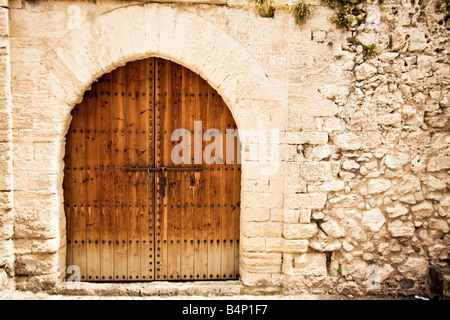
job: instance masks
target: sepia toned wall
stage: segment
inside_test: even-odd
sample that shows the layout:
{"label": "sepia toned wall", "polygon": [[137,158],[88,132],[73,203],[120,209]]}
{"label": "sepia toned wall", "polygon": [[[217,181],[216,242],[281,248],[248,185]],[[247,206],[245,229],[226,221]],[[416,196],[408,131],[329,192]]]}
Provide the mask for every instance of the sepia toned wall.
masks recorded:
{"label": "sepia toned wall", "polygon": [[[174,61],[200,74],[223,98],[233,115],[240,130],[262,132],[269,137],[270,161],[263,161],[265,142],[257,139],[244,141],[244,151],[255,147],[258,152],[245,152],[242,165],[240,279],[244,292],[274,291],[309,293],[367,294],[415,294],[429,291],[428,275],[430,268],[447,266],[450,250],[450,196],[448,192],[450,163],[449,109],[450,105],[449,27],[438,7],[439,1],[366,1],[360,5],[368,15],[363,24],[347,29],[338,27],[331,21],[336,12],[320,1],[311,1],[315,10],[303,25],[297,25],[285,1],[276,1],[274,18],[261,17],[251,1],[239,0],[207,2],[86,1],[0,1],[0,67],[3,71],[0,80],[1,168],[0,285],[29,290],[44,290],[60,285],[65,275],[65,222],[62,185],[66,134],[70,124],[70,111],[97,78],[130,61],[156,56]],[[365,49],[374,44],[377,52],[371,57]]]}

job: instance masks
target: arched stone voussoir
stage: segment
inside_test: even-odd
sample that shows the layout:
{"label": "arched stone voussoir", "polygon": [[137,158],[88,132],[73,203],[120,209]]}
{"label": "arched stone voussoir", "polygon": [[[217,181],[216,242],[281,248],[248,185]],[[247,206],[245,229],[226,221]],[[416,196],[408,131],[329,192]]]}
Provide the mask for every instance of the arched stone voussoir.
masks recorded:
{"label": "arched stone voussoir", "polygon": [[84,93],[97,78],[128,62],[152,56],[156,56],[171,60],[184,66],[201,75],[223,98],[232,112],[238,100],[254,98],[257,87],[267,87],[267,78],[262,67],[258,63],[234,38],[227,33],[225,27],[217,25],[184,9],[161,4],[149,3],[143,5],[132,5],[113,10],[98,17],[93,21],[67,33],[57,47],[51,49],[46,57],[42,59],[41,64],[49,73],[45,77],[48,81],[48,90],[67,105],[72,106],[79,102]]}

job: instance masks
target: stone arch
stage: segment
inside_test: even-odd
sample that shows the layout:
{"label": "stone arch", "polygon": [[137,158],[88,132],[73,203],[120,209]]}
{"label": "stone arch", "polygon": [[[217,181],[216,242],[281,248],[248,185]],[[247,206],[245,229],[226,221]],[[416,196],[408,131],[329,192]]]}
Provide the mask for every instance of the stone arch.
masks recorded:
{"label": "stone arch", "polygon": [[41,75],[46,81],[41,84],[46,86],[56,98],[67,105],[64,116],[68,120],[63,131],[67,130],[70,120],[68,115],[72,107],[81,100],[83,94],[97,78],[128,62],[152,56],[168,59],[184,66],[197,73],[209,83],[224,99],[240,127],[239,106],[248,101],[260,99],[267,84],[267,77],[262,68],[255,59],[222,28],[181,8],[157,4],[145,4],[119,8],[101,15],[92,23],[86,23],[66,34],[56,47],[51,49],[41,62]]}
{"label": "stone arch", "polygon": [[[263,69],[249,53],[219,25],[214,24],[182,8],[152,3],[143,5],[135,5],[119,8],[97,17],[94,21],[85,23],[78,28],[70,31],[59,41],[57,46],[50,49],[40,62],[40,69],[35,71],[40,80],[38,87],[48,92],[59,112],[51,122],[58,124],[53,129],[56,135],[56,177],[55,200],[59,211],[52,221],[58,221],[59,227],[51,229],[59,231],[59,239],[63,239],[65,234],[64,210],[61,205],[63,201],[62,179],[63,175],[63,159],[65,151],[65,136],[69,128],[71,120],[70,112],[74,106],[82,100],[84,92],[102,75],[128,62],[153,56],[164,58],[180,64],[199,74],[203,78],[221,95],[231,112],[240,130],[254,129],[254,121],[248,121],[247,117],[254,117],[255,113],[248,112],[252,104],[265,99],[267,95],[268,79]],[[65,253],[59,249],[54,269],[58,269],[59,279],[63,278],[61,267],[65,260]]]}

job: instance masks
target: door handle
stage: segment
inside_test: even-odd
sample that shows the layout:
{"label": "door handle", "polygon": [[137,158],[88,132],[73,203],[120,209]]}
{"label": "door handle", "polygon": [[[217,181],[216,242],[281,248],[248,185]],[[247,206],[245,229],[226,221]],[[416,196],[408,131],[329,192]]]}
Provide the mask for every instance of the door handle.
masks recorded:
{"label": "door handle", "polygon": [[[125,166],[121,169],[126,172],[132,172],[145,171],[149,174],[151,172],[161,172],[160,183],[160,191],[163,199],[166,195],[167,179],[165,173],[167,171],[200,171],[204,170],[200,167],[137,167]],[[195,176],[191,176],[190,181],[190,186],[195,186]]]}

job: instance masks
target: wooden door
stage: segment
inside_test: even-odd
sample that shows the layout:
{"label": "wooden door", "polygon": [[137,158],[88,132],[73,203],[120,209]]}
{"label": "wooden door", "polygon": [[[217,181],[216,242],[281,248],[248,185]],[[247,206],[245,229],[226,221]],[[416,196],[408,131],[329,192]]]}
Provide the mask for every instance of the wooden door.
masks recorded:
{"label": "wooden door", "polygon": [[[232,136],[236,126],[229,110],[215,90],[196,74],[177,64],[160,58],[151,58],[129,63],[100,78],[85,95],[84,100],[71,111],[73,118],[66,140],[64,191],[67,226],[67,266],[79,266],[81,281],[127,281],[237,279],[239,275],[239,238],[240,170],[237,138],[226,139],[227,128]],[[190,148],[183,149],[183,162],[173,161],[172,150],[180,141],[172,141],[172,134],[178,128],[190,134]],[[208,133],[222,133],[221,149],[216,141],[214,152],[204,152],[216,139],[208,137]],[[213,155],[216,161],[212,165],[209,155]]]}

